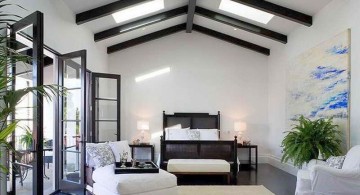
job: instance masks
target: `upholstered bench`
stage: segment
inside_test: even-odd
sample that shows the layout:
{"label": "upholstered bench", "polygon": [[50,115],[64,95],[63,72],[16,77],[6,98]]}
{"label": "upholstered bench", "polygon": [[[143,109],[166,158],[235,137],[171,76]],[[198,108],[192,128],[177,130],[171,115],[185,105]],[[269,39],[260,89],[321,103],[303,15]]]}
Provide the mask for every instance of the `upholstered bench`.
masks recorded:
{"label": "upholstered bench", "polygon": [[187,175],[185,174],[192,175],[225,175],[227,178],[228,185],[230,182],[231,172],[230,165],[227,161],[218,159],[170,159],[168,162],[167,167],[167,171],[176,175]]}

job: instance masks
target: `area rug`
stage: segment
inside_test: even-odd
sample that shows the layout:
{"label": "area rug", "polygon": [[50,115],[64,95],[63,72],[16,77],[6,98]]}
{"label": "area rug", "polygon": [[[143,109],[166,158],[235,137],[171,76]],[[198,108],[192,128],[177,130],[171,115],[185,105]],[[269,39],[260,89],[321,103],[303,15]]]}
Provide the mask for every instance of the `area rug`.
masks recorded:
{"label": "area rug", "polygon": [[275,195],[263,186],[261,185],[259,186],[179,186],[178,189],[179,195]]}

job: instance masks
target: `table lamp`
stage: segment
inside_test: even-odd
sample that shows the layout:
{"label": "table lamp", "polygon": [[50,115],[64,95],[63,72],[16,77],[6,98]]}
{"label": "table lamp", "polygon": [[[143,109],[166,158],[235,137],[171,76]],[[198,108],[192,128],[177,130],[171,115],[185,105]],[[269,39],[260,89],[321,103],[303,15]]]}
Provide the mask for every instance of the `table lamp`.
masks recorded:
{"label": "table lamp", "polygon": [[149,122],[147,121],[138,121],[137,124],[137,128],[140,132],[141,130],[141,144],[145,144],[144,139],[144,135],[145,131],[148,131],[149,129]]}
{"label": "table lamp", "polygon": [[247,128],[247,124],[245,122],[237,121],[239,122],[235,122],[234,125],[234,131],[236,131],[239,138],[240,144],[241,142],[243,133],[246,129]]}

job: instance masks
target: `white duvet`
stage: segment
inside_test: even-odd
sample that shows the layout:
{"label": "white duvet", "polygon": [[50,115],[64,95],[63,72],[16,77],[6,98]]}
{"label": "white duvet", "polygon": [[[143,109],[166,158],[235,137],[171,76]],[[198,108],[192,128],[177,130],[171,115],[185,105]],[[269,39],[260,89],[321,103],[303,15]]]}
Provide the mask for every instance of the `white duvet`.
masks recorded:
{"label": "white duvet", "polygon": [[129,194],[134,194],[146,192],[153,191],[161,189],[171,188],[177,186],[177,180],[176,176],[165,171],[160,169],[159,173],[143,174],[114,174],[114,165],[108,165],[108,166],[97,168],[93,173],[92,177],[94,182],[102,186],[108,190],[116,194],[126,195]]}

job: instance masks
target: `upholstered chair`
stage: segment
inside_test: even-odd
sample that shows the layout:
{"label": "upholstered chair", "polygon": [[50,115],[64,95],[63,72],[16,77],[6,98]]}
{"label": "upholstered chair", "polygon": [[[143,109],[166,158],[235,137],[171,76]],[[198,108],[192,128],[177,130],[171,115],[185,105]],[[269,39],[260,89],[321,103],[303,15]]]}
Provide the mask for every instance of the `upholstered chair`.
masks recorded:
{"label": "upholstered chair", "polygon": [[327,165],[327,163],[323,161],[315,160],[310,161],[307,167],[303,169],[298,171],[297,178],[296,195],[360,195],[360,144],[351,148],[347,153],[341,169],[334,168]]}

